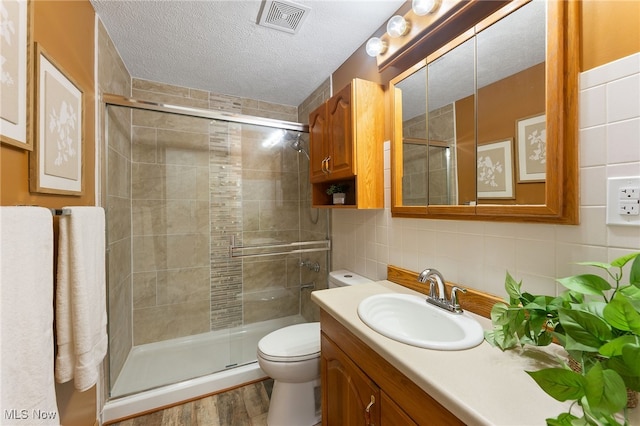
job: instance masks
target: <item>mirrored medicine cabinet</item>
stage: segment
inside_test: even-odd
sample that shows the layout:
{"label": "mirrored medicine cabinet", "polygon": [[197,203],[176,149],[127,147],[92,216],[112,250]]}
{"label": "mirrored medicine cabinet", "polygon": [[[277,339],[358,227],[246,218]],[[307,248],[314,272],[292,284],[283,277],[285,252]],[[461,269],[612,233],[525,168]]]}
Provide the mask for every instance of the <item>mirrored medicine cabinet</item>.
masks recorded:
{"label": "mirrored medicine cabinet", "polygon": [[[390,81],[393,109],[392,190],[392,215],[398,217],[425,217],[432,218],[522,221],[578,224],[577,91],[578,52],[577,36],[579,3],[575,1],[510,1],[506,6],[476,22],[444,46],[434,49],[425,58]],[[455,29],[458,23],[453,19],[445,24]],[[412,45],[409,49],[420,49],[424,42]]]}

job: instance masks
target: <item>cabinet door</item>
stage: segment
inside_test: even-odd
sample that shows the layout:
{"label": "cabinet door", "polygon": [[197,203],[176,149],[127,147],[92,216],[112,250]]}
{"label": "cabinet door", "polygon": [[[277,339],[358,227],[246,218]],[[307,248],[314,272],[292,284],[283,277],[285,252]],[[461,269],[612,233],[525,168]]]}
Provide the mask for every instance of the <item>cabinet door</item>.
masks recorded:
{"label": "cabinet door", "polygon": [[320,182],[326,180],[324,160],[329,156],[327,128],[326,104],[323,104],[310,114],[309,121],[310,147],[310,178],[311,182]]}
{"label": "cabinet door", "polygon": [[417,423],[410,418],[407,413],[402,410],[384,391],[381,391],[381,426],[417,426]]}
{"label": "cabinet door", "polygon": [[330,340],[323,333],[321,346],[322,390],[323,388],[322,413],[323,425],[330,426],[359,426],[380,425],[380,391],[376,384],[366,375]]}
{"label": "cabinet door", "polygon": [[349,84],[327,101],[327,112],[329,144],[329,167],[330,173],[329,177],[333,180],[351,177],[355,175],[354,152],[352,109],[352,84]]}

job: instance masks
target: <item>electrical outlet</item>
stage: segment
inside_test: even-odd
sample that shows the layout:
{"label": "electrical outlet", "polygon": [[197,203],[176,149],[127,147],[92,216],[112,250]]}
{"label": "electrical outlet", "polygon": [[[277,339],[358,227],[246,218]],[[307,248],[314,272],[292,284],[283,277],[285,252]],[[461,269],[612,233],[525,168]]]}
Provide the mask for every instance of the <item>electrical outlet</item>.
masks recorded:
{"label": "electrical outlet", "polygon": [[626,199],[639,200],[640,198],[640,187],[621,187],[620,190],[619,195],[619,199]]}
{"label": "electrical outlet", "polygon": [[607,225],[640,226],[640,177],[637,176],[633,177],[607,178],[607,191],[606,220]]}
{"label": "electrical outlet", "polygon": [[618,213],[621,215],[640,215],[640,200],[619,200],[619,209]]}

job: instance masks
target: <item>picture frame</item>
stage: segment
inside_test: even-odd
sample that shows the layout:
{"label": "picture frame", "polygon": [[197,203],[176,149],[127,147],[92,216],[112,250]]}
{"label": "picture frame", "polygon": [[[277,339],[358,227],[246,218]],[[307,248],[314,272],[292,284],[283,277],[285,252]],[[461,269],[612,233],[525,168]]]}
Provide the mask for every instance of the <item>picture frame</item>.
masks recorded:
{"label": "picture frame", "polygon": [[514,199],[513,167],[512,138],[502,140],[477,146],[477,195],[479,199],[492,199],[496,198],[505,199]]}
{"label": "picture frame", "polygon": [[30,192],[70,195],[81,195],[83,191],[83,165],[82,161],[84,136],[83,131],[84,100],[83,91],[40,45],[35,43],[36,59],[35,126],[35,148],[30,154]]}
{"label": "picture frame", "polygon": [[0,32],[0,144],[9,145],[29,151],[33,150],[33,144],[31,120],[33,65],[31,47],[31,27],[33,20],[33,2],[29,0],[0,0],[0,24],[4,30]]}
{"label": "picture frame", "polygon": [[517,148],[518,168],[518,183],[537,182],[546,182],[546,114],[541,114],[535,116],[527,117],[516,121]]}

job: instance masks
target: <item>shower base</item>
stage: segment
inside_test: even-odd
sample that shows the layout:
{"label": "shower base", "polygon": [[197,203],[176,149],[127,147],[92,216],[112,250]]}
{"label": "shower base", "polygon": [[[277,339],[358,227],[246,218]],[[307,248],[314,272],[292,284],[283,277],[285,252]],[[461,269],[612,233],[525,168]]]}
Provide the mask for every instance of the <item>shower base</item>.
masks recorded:
{"label": "shower base", "polygon": [[303,317],[296,315],[262,322],[227,330],[206,333],[154,343],[137,346],[131,350],[121,372],[112,389],[110,399],[104,407],[103,421],[108,421],[133,415],[204,395],[266,377],[257,364],[256,355],[258,341],[272,331],[286,326],[305,322]]}

